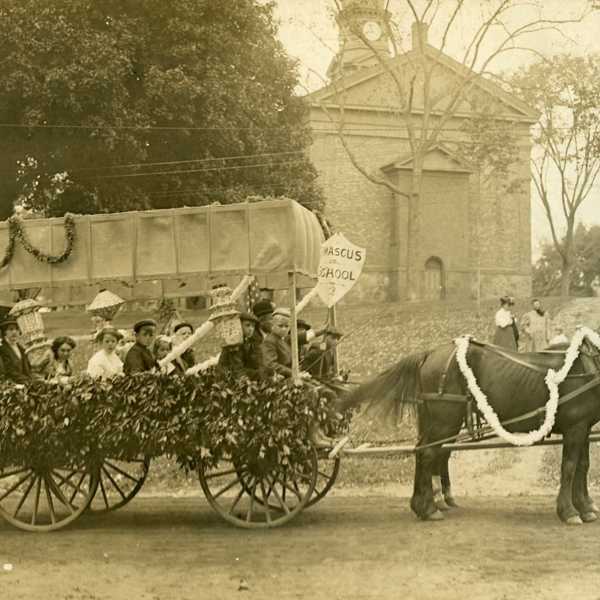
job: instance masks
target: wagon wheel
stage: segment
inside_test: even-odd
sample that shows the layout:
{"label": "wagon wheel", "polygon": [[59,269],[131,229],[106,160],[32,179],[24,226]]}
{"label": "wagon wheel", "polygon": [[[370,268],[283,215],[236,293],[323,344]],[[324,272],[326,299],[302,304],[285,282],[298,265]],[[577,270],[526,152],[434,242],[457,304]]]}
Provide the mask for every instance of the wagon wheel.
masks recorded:
{"label": "wagon wheel", "polygon": [[[319,456],[317,476],[314,491],[304,508],[309,508],[324,498],[333,486],[339,473],[340,465],[340,457],[338,456],[332,460],[325,456]],[[279,503],[272,497],[269,504],[272,510],[281,510]],[[247,488],[249,488],[248,484],[244,482]],[[257,502],[261,502],[261,500],[257,498]]]}
{"label": "wagon wheel", "polygon": [[202,489],[209,503],[225,520],[237,526],[247,528],[267,528],[280,526],[294,518],[305,506],[313,493],[317,477],[318,463],[316,452],[312,448],[303,462],[285,467],[273,460],[263,460],[262,464],[234,463],[231,459],[221,461],[216,469],[200,467],[199,478]]}
{"label": "wagon wheel", "polygon": [[324,498],[333,486],[339,473],[340,465],[340,457],[337,456],[332,460],[327,457],[320,458],[318,462],[318,469],[317,478],[313,494],[307,503],[305,508],[312,506]]}
{"label": "wagon wheel", "polygon": [[38,532],[54,531],[64,527],[76,519],[85,511],[95,494],[98,483],[97,469],[93,468],[10,466],[0,470],[0,513],[9,523],[22,530]]}
{"label": "wagon wheel", "polygon": [[100,514],[116,510],[124,506],[134,498],[143,486],[148,474],[150,462],[150,457],[141,457],[128,461],[124,461],[108,458],[102,461],[99,471],[99,481],[96,493],[87,510],[94,514]]}

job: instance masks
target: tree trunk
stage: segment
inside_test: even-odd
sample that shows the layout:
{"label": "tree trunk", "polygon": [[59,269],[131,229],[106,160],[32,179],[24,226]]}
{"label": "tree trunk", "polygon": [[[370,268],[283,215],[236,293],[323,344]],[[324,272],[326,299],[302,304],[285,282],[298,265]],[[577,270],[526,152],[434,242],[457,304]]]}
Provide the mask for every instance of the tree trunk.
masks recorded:
{"label": "tree trunk", "polygon": [[570,219],[567,223],[567,229],[563,248],[562,259],[562,269],[560,287],[560,293],[561,297],[568,297],[570,293],[570,288],[573,272],[575,259],[573,251],[574,233],[574,222]]}
{"label": "tree trunk", "polygon": [[410,196],[408,206],[407,279],[407,300],[412,301],[419,300],[421,295],[421,283],[422,271],[420,247],[420,203],[423,185],[423,162],[424,158],[419,151],[415,156],[413,165]]}

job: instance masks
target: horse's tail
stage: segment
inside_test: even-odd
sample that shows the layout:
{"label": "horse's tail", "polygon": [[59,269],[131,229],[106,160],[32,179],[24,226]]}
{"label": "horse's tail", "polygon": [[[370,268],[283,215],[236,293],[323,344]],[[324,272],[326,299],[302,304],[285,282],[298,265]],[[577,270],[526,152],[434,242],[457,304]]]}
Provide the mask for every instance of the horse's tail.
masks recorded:
{"label": "horse's tail", "polygon": [[407,408],[414,411],[420,380],[420,369],[430,352],[423,352],[405,357],[382,373],[374,377],[357,388],[346,398],[345,407],[350,408],[368,402],[367,411],[371,407],[378,407],[377,412],[381,414],[392,414],[401,419]]}

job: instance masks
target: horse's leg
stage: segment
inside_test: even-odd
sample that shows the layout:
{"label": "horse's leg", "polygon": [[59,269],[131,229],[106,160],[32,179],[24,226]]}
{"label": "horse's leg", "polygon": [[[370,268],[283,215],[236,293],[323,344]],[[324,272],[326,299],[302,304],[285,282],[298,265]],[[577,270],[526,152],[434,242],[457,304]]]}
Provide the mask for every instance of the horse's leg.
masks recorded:
{"label": "horse's leg", "polygon": [[580,423],[567,430],[563,435],[563,449],[562,456],[560,489],[557,499],[557,513],[560,519],[568,524],[581,524],[582,521],[573,503],[573,487],[576,471],[583,448],[588,435],[588,428],[586,423]]}
{"label": "horse's leg", "polygon": [[450,477],[449,472],[449,462],[452,451],[443,449],[441,453],[439,461],[440,463],[440,472],[442,492],[445,502],[448,507],[456,507],[458,506],[452,494]]}
{"label": "horse's leg", "polygon": [[[414,488],[413,495],[411,499],[411,508],[420,519],[425,520],[439,520],[443,519],[443,515],[436,506],[434,499],[432,480],[432,472],[436,458],[436,448],[429,447],[416,452],[415,459],[416,459]],[[419,445],[424,445],[428,442],[426,440],[419,440]]]}
{"label": "horse's leg", "polygon": [[445,498],[443,494],[445,487],[445,475],[447,479],[447,455],[448,451],[439,449],[437,453],[432,469],[432,483],[434,499],[434,503],[439,510],[445,511],[449,509],[449,507],[445,501]]}
{"label": "horse's leg", "polygon": [[580,515],[581,519],[585,522],[592,522],[597,520],[599,510],[593,501],[589,494],[588,485],[588,474],[590,462],[589,457],[589,450],[590,446],[589,437],[589,428],[588,434],[582,449],[578,464],[577,465],[573,487],[573,503]]}

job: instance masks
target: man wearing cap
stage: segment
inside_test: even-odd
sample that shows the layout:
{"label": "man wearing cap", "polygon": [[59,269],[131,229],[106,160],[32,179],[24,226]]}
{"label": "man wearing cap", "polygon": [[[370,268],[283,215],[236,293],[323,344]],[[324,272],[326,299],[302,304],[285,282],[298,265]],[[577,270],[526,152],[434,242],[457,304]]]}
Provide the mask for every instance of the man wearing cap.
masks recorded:
{"label": "man wearing cap", "polygon": [[[173,332],[175,336],[175,340],[174,344],[175,346],[189,338],[193,333],[194,330],[192,325],[187,322],[180,322],[174,327]],[[195,355],[192,348],[188,348],[179,358],[179,363],[184,370],[184,371],[192,367],[196,364]]]}
{"label": "man wearing cap", "polygon": [[0,323],[0,329],[2,336],[2,343],[0,346],[0,361],[5,378],[19,384],[23,384],[32,380],[32,369],[24,347],[19,343],[20,331],[18,324],[15,320],[9,319]]}
{"label": "man wearing cap", "polygon": [[[297,319],[298,343],[300,360],[302,361],[308,349],[308,344],[316,338],[320,337],[325,331],[325,329],[315,330],[312,327],[308,322],[302,319]],[[291,345],[291,338],[290,343]]]}
{"label": "man wearing cap", "polygon": [[218,367],[222,369],[237,375],[245,375],[251,379],[259,379],[262,373],[262,357],[260,345],[257,341],[255,334],[255,329],[258,325],[258,321],[255,316],[249,313],[244,312],[240,314],[243,333],[243,343],[224,347],[219,355]]}
{"label": "man wearing cap", "polygon": [[154,320],[148,319],[137,322],[133,327],[136,340],[134,344],[127,353],[124,363],[123,370],[126,375],[131,375],[136,373],[152,371],[158,368],[158,364],[151,350],[155,335],[157,323]]}
{"label": "man wearing cap", "polygon": [[329,380],[335,378],[335,348],[339,340],[344,335],[332,325],[328,325],[324,332],[324,341],[319,345],[313,345],[307,352],[303,361],[303,365],[312,376],[321,379]]}

